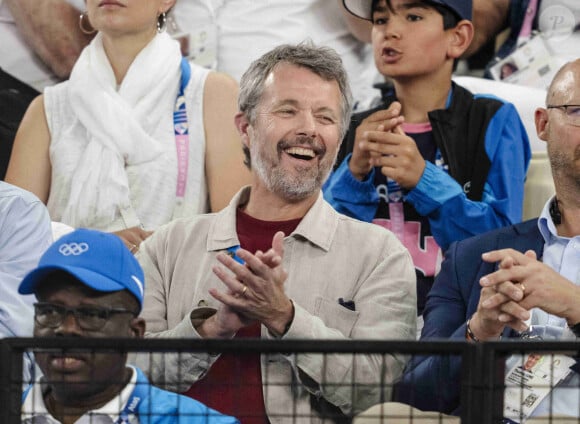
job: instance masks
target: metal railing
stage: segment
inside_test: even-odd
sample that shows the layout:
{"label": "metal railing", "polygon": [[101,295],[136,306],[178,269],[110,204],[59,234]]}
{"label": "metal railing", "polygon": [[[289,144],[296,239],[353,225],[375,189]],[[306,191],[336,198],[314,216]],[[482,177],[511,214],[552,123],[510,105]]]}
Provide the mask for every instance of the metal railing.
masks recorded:
{"label": "metal railing", "polygon": [[[248,354],[254,353],[267,354],[337,354],[360,355],[364,354],[441,355],[456,356],[462,359],[461,382],[461,422],[472,424],[501,422],[503,410],[504,374],[505,358],[512,353],[539,352],[559,353],[578,358],[580,349],[580,342],[533,342],[525,341],[482,343],[477,344],[451,341],[356,341],[312,340],[273,340],[251,339],[240,340],[138,339],[60,338],[8,338],[0,340],[0,412],[0,423],[7,424],[19,423],[22,400],[22,356],[24,352],[55,349],[64,351],[81,349],[85,351],[100,352],[182,353],[201,352]],[[346,417],[347,421],[353,417]]]}

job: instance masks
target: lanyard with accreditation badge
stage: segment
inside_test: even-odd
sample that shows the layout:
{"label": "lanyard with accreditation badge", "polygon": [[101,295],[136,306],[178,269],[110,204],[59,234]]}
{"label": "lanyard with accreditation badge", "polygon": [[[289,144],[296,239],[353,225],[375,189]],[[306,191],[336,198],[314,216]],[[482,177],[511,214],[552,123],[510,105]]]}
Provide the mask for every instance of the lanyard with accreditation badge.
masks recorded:
{"label": "lanyard with accreditation badge", "polygon": [[175,140],[177,156],[177,167],[178,171],[177,178],[176,195],[178,203],[184,198],[186,190],[188,165],[189,161],[189,125],[187,117],[186,102],[184,94],[185,89],[189,81],[191,74],[191,68],[186,58],[182,58],[181,65],[181,76],[179,92],[177,97],[173,114]]}
{"label": "lanyard with accreditation badge", "polygon": [[[180,65],[181,73],[179,91],[177,95],[173,112],[173,126],[175,138],[177,165],[176,200],[176,212],[182,206],[186,191],[189,160],[189,147],[190,143],[189,136],[189,123],[187,117],[186,99],[184,93],[191,76],[191,70],[190,65],[186,58],[182,58]],[[121,208],[120,211],[126,228],[137,226],[143,227],[132,204],[130,202],[127,208]]]}
{"label": "lanyard with accreditation badge", "polygon": [[[383,198],[389,205],[389,215],[391,223],[390,229],[400,240],[404,240],[404,231],[405,221],[403,205],[404,197],[403,190],[397,182],[391,178],[387,178],[386,194],[379,191],[378,193],[379,197]],[[445,163],[442,156],[441,150],[437,147],[435,155],[435,163],[436,167],[448,173],[448,167]],[[453,92],[453,88],[451,88],[447,98],[445,107],[448,108],[450,104]]]}

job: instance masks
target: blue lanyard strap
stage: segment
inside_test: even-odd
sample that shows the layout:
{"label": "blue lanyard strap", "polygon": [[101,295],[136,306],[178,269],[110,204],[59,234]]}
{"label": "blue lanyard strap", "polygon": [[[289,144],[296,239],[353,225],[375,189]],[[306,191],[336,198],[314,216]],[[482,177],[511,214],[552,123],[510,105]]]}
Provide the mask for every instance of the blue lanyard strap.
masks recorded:
{"label": "blue lanyard strap", "polygon": [[188,164],[189,164],[189,124],[187,116],[186,101],[184,94],[185,89],[191,77],[191,68],[189,63],[186,58],[182,58],[181,63],[181,76],[179,92],[177,97],[173,114],[175,139],[177,159],[177,177],[176,198],[179,200],[184,198],[186,193]]}
{"label": "blue lanyard strap", "polygon": [[185,88],[187,85],[191,76],[191,68],[186,58],[182,58],[180,66],[181,68],[181,75],[179,92],[177,97],[173,114],[175,135],[188,134],[188,124],[186,107],[186,103],[184,95]]}

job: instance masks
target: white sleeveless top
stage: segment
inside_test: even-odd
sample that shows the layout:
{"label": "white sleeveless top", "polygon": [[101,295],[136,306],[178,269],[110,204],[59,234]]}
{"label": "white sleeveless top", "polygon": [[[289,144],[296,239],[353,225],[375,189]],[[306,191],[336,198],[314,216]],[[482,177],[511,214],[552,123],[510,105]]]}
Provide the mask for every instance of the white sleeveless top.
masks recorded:
{"label": "white sleeveless top", "polygon": [[[112,191],[110,198],[116,196],[117,187],[81,187],[85,190],[98,190],[97,196],[102,196],[103,201],[98,201],[89,211],[81,209],[77,222],[67,222],[65,210],[74,184],[78,184],[83,171],[78,169],[90,147],[89,132],[75,111],[69,81],[45,89],[45,106],[51,141],[49,152],[52,166],[52,176],[48,207],[52,220],[63,222],[74,227],[85,227],[108,231],[114,231],[138,225],[148,230],[153,230],[175,218],[208,212],[209,206],[208,193],[205,175],[205,135],[203,121],[203,98],[204,86],[209,70],[191,63],[191,76],[185,92],[189,125],[189,157],[186,190],[182,201],[177,201],[176,193],[177,181],[177,154],[173,123],[173,110],[178,92],[179,81],[175,81],[168,100],[159,104],[154,109],[156,123],[148,127],[144,124],[143,129],[150,137],[146,143],[136,146],[154,152],[145,159],[132,164],[126,159],[132,155],[120,152],[125,161],[124,171],[130,195],[119,204],[99,207],[107,203],[108,189]],[[102,106],[95,104],[93,109],[96,116],[103,113]],[[108,163],[100,163],[99,168],[107,169]],[[87,96],[91,95],[89,88]]]}

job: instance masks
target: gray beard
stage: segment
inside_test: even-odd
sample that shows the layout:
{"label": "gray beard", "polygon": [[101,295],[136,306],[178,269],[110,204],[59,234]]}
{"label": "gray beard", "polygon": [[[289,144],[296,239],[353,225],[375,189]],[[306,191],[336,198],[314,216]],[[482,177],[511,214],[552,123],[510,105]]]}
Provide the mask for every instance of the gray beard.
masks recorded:
{"label": "gray beard", "polygon": [[[320,171],[315,177],[309,177],[305,175],[301,175],[297,177],[292,177],[279,167],[275,167],[269,170],[266,165],[262,162],[261,158],[256,158],[257,160],[253,164],[260,178],[271,192],[276,193],[291,201],[299,201],[304,199],[319,191],[322,186],[322,174]],[[325,172],[324,179],[328,177],[329,172]]]}
{"label": "gray beard", "polygon": [[[323,162],[317,171],[305,167],[303,173],[298,172],[298,176],[292,177],[280,167],[276,165],[270,166],[257,149],[251,149],[252,168],[256,170],[257,174],[269,191],[275,193],[292,202],[296,202],[305,199],[318,192],[324,183],[328,178],[338,153],[338,148],[333,159],[330,163]],[[308,174],[316,172],[313,176]]]}

